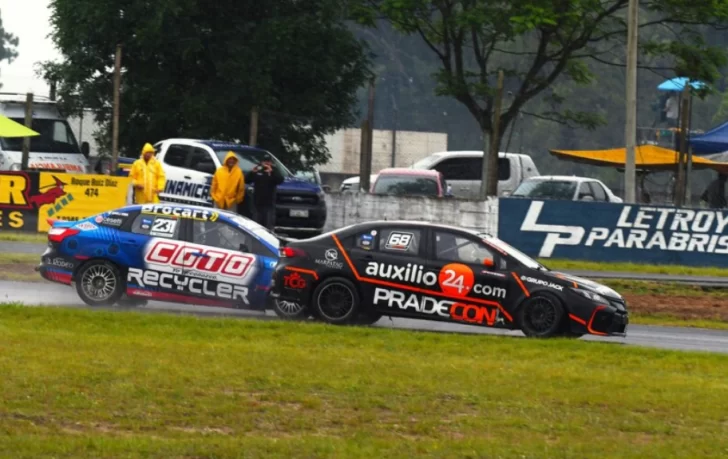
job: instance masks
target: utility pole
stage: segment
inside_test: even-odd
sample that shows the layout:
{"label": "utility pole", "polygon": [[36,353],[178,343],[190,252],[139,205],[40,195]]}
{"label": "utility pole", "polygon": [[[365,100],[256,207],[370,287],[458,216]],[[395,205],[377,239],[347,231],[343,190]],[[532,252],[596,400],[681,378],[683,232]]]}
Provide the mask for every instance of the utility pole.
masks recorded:
{"label": "utility pole", "polygon": [[[25,126],[32,130],[33,97],[33,94],[29,92],[26,96],[25,113]],[[30,146],[30,137],[25,137],[23,140],[22,149],[21,170],[25,171],[28,169]]]}
{"label": "utility pole", "polygon": [[373,144],[374,105],[375,91],[375,78],[370,79],[368,102],[368,114],[366,122],[362,126],[362,144],[360,168],[360,190],[369,194],[370,184],[370,179],[372,162]]}
{"label": "utility pole", "polygon": [[625,133],[626,157],[624,177],[625,183],[625,202],[630,203],[636,203],[636,148],[637,126],[637,71],[638,37],[638,20],[639,0],[629,0],[628,15],[627,69],[626,88],[626,106]]}
{"label": "utility pole", "polygon": [[258,114],[259,116],[258,108],[254,106],[251,110],[250,115],[250,124],[249,141],[249,145],[255,147],[257,143],[258,127]]}
{"label": "utility pole", "polygon": [[[498,165],[500,138],[500,121],[502,104],[504,81],[504,73],[501,69],[498,73],[497,88],[496,93],[491,139],[484,139],[484,153],[482,167],[482,176],[480,192],[480,196],[482,200],[486,200],[489,194],[497,197],[498,173]],[[488,140],[490,140],[490,146],[488,147]]]}
{"label": "utility pole", "polygon": [[683,89],[683,94],[681,98],[680,117],[681,118],[678,131],[679,139],[678,172],[677,185],[677,189],[675,197],[675,206],[683,206],[685,203],[685,198],[688,191],[686,188],[686,169],[684,165],[687,149],[687,128],[689,124],[689,86],[687,83]]}
{"label": "utility pole", "polygon": [[117,169],[119,150],[119,123],[120,101],[121,60],[122,56],[122,45],[118,44],[116,48],[114,78],[113,112],[112,155],[112,159],[111,168],[112,174],[116,173]]}

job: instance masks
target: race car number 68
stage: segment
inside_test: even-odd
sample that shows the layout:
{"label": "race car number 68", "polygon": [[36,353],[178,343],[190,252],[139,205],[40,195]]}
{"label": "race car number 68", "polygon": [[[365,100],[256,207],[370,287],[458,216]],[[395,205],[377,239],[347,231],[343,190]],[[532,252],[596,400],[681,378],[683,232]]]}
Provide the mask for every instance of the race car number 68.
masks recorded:
{"label": "race car number 68", "polygon": [[457,263],[445,265],[441,270],[438,279],[442,292],[448,295],[459,296],[465,296],[472,290],[474,283],[474,273],[468,266]]}

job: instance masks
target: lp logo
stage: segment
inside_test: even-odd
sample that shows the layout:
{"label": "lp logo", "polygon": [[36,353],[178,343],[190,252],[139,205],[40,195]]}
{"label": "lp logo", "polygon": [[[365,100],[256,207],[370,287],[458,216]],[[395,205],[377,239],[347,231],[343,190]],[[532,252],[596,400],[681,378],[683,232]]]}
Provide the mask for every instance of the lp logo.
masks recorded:
{"label": "lp logo", "polygon": [[538,257],[551,257],[554,249],[556,245],[579,245],[581,242],[585,233],[584,228],[577,226],[554,225],[542,224],[537,223],[538,218],[544,205],[543,201],[533,201],[531,204],[521,227],[521,231],[536,232],[543,232],[548,233],[540,250]]}

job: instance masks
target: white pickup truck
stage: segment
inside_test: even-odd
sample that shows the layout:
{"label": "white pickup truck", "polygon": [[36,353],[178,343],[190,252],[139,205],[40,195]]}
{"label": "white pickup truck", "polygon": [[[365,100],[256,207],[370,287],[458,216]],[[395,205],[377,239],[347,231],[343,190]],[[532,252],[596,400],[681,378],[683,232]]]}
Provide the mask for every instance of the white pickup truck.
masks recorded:
{"label": "white pickup truck", "polygon": [[[451,186],[454,197],[465,199],[478,199],[482,177],[482,151],[450,151],[434,153],[414,163],[410,168],[417,169],[437,170],[442,173],[447,184]],[[497,188],[499,196],[504,196],[513,192],[525,179],[540,175],[538,169],[530,156],[524,154],[499,152],[498,183]],[[356,191],[359,187],[359,177],[353,177],[342,181],[340,191]],[[374,174],[369,182],[373,184],[376,178]]]}

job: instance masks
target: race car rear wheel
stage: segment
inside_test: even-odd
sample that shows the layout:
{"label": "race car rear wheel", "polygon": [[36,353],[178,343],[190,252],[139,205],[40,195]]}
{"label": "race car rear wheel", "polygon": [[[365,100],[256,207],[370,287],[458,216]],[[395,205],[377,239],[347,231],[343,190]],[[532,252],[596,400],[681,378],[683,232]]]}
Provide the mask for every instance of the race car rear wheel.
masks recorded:
{"label": "race car rear wheel", "polygon": [[306,320],[310,314],[310,310],[305,304],[277,299],[273,299],[271,303],[274,311],[279,318],[286,320]]}
{"label": "race car rear wheel", "polygon": [[113,264],[109,262],[101,260],[95,260],[87,263],[81,267],[76,276],[76,290],[81,299],[87,304],[91,306],[110,306],[118,301],[124,291],[124,284],[123,279],[117,267]]}
{"label": "race car rear wheel", "polygon": [[314,315],[328,323],[340,325],[356,323],[357,316],[359,315],[360,299],[357,289],[351,281],[337,277],[324,280],[315,290],[313,296]]}
{"label": "race car rear wheel", "polygon": [[519,322],[521,329],[526,336],[544,338],[558,335],[562,332],[564,324],[565,310],[560,300],[553,295],[546,292],[538,292],[526,300],[521,306],[519,313]]}

